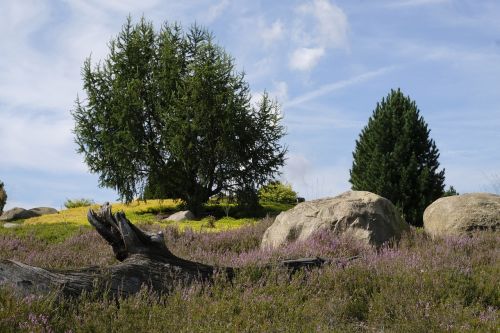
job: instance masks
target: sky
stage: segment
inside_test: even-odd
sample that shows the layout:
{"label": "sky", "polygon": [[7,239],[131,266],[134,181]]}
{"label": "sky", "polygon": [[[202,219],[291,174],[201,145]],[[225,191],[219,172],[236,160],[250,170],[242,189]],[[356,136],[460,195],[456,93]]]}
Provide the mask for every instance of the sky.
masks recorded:
{"label": "sky", "polygon": [[278,0],[274,1],[256,0],[140,0],[65,0],[0,0],[0,181],[4,182],[8,197],[6,208],[48,206],[60,209],[66,199],[89,198],[98,202],[118,200],[115,190],[98,187],[98,175],[89,173],[82,156],[76,153],[71,113],[77,95],[84,97],[80,69],[90,54],[95,61],[106,58],[109,41],[118,34],[128,15],[136,22],[143,16],[158,28],[165,22],[178,22],[187,27],[195,22],[213,31],[217,43],[233,56],[238,70],[244,72],[255,100],[266,90],[279,101],[288,135],[282,140],[288,147],[287,160],[280,177],[307,199],[336,195],[350,189],[349,176],[355,142],[378,102],[392,90],[398,88],[416,102],[441,154],[439,161],[445,172],[447,185],[452,185],[460,193],[493,191],[500,175],[500,0]]}

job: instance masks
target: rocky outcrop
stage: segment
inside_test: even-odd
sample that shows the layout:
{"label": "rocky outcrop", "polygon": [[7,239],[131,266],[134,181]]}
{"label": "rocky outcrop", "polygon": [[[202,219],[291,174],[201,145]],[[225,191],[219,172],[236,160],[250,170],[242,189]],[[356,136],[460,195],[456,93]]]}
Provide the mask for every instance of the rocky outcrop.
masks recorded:
{"label": "rocky outcrop", "polygon": [[8,222],[3,224],[3,228],[9,229],[13,229],[17,228],[23,224],[18,223],[14,223]]}
{"label": "rocky outcrop", "polygon": [[48,207],[39,207],[27,210],[23,208],[15,207],[3,213],[0,217],[0,221],[12,221],[31,218],[49,214],[59,213],[56,209]]}
{"label": "rocky outcrop", "polygon": [[0,217],[3,213],[3,209],[6,203],[7,199],[7,194],[4,188],[4,186],[3,182],[0,181]]}
{"label": "rocky outcrop", "polygon": [[32,211],[22,208],[16,207],[4,212],[0,217],[0,221],[11,221],[23,219],[26,219],[34,217],[39,216],[38,214]]}
{"label": "rocky outcrop", "polygon": [[191,211],[187,210],[185,211],[180,211],[171,215],[168,217],[163,220],[166,220],[179,222],[189,220],[194,220],[195,218],[194,214]]}
{"label": "rocky outcrop", "polygon": [[409,225],[402,219],[395,206],[387,199],[373,193],[364,191],[349,191],[335,197],[315,200],[300,203],[293,208],[278,215],[275,221],[266,231],[263,237],[261,247],[266,248],[276,248],[289,242],[305,240],[315,232],[322,229],[332,229],[337,235],[346,234],[372,245],[378,246],[394,238],[399,238],[403,232],[409,229]]}
{"label": "rocky outcrop", "polygon": [[39,215],[39,216],[43,215],[56,214],[58,213],[58,210],[55,209],[50,207],[36,207],[29,210],[31,211]]}
{"label": "rocky outcrop", "polygon": [[496,231],[500,230],[500,195],[485,193],[471,193],[460,195],[440,198],[427,207],[424,213],[423,219],[425,231],[432,236],[458,235],[465,234],[475,231]]}

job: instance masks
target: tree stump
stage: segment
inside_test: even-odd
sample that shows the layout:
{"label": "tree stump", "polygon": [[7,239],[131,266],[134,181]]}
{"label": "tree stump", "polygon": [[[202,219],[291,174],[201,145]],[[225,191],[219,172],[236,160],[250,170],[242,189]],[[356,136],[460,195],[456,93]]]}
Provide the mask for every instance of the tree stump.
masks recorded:
{"label": "tree stump", "polygon": [[[195,281],[210,281],[216,272],[224,273],[230,280],[235,275],[235,269],[230,267],[216,267],[180,258],[174,255],[165,244],[163,233],[148,233],[141,230],[130,222],[122,211],[113,215],[110,204],[105,203],[97,213],[90,209],[87,216],[90,223],[105,240],[112,246],[115,257],[121,262],[115,265],[104,267],[92,267],[73,270],[53,270],[30,266],[11,260],[0,260],[0,286],[10,286],[20,297],[32,294],[45,294],[51,291],[61,292],[65,296],[77,296],[85,292],[102,292],[107,291],[112,297],[124,297],[137,293],[141,288],[146,287],[153,291],[160,293],[167,293],[177,286],[189,284]],[[328,261],[320,258],[305,258],[303,259],[282,261],[282,265],[290,268],[294,271],[301,267],[318,267]]]}

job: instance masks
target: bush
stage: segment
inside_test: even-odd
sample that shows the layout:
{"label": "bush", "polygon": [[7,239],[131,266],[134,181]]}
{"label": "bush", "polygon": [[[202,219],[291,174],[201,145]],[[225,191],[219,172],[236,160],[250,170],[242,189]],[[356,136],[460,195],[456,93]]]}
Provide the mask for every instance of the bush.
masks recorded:
{"label": "bush", "polygon": [[0,181],[0,216],[3,212],[3,209],[6,203],[7,197],[6,191],[5,191],[4,187],[4,183]]}
{"label": "bush", "polygon": [[444,192],[443,197],[454,196],[459,195],[459,194],[453,186],[449,186],[447,190]]}
{"label": "bush", "polygon": [[92,205],[96,203],[91,199],[88,199],[82,198],[80,199],[73,199],[75,200],[68,199],[65,201],[64,206],[68,209],[80,207],[84,207]]}
{"label": "bush", "polygon": [[259,189],[259,199],[264,202],[289,203],[295,203],[297,199],[297,194],[292,188],[290,184],[284,184],[278,181],[274,181]]}

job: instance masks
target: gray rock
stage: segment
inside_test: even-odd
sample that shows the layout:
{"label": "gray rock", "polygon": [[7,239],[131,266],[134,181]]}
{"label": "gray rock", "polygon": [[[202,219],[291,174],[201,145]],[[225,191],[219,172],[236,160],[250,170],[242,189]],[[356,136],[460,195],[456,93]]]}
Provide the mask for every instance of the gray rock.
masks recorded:
{"label": "gray rock", "polygon": [[4,223],[3,226],[5,228],[13,229],[18,227],[22,225],[18,223],[14,223],[6,222],[8,223]]}
{"label": "gray rock", "polygon": [[187,220],[191,220],[195,219],[195,217],[193,213],[191,211],[187,210],[185,211],[180,211],[175,213],[171,215],[165,219],[163,220],[167,220],[179,222]]}
{"label": "gray rock", "polygon": [[35,207],[37,208],[28,209],[31,211],[37,214],[39,215],[37,216],[52,214],[56,214],[59,212],[56,209],[48,207]]}
{"label": "gray rock", "polygon": [[460,195],[440,198],[427,207],[423,216],[424,229],[431,237],[450,235],[460,235],[467,234],[473,231],[500,231],[500,196],[488,193],[471,193]]}
{"label": "gray rock", "polygon": [[15,207],[3,213],[0,217],[0,221],[12,221],[22,219],[27,219],[33,217],[39,216],[38,214],[32,211],[17,207]]}
{"label": "gray rock", "polygon": [[335,197],[315,200],[300,203],[293,208],[280,214],[264,234],[261,245],[262,248],[275,248],[295,240],[301,241],[305,240],[315,232],[322,229],[331,229],[337,235],[345,234],[361,240],[368,244],[378,246],[393,238],[399,238],[403,232],[409,229],[409,225],[403,220],[394,205],[387,199],[370,192],[360,191],[349,191]]}

